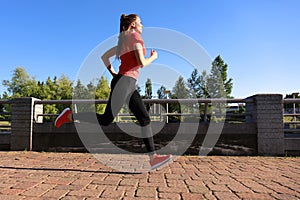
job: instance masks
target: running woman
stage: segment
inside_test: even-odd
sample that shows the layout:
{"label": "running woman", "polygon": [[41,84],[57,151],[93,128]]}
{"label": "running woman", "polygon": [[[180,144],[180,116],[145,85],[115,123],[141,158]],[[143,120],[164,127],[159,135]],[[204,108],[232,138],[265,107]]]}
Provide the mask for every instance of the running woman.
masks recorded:
{"label": "running woman", "polygon": [[[150,125],[151,120],[140,95],[136,88],[136,82],[138,78],[140,69],[150,64],[159,57],[155,50],[151,50],[149,57],[146,57],[146,51],[143,40],[141,36],[143,27],[140,17],[135,14],[126,15],[122,13],[120,21],[120,31],[118,40],[118,44],[107,51],[100,57],[113,78],[111,82],[111,90],[108,102],[104,113],[100,114],[96,113],[97,119],[100,125],[106,126],[112,123],[124,104],[127,103],[130,109],[137,119],[141,127],[141,133],[148,153],[150,158],[150,164],[152,170],[157,168],[168,162],[172,156],[170,155],[159,155],[155,153],[155,150],[152,129]],[[90,116],[96,114],[90,112],[72,113],[71,108],[67,108],[55,119],[55,125],[58,129],[63,124],[73,122],[73,117],[80,118],[80,121],[88,120]],[[110,61],[110,58],[116,56],[121,62],[118,73],[114,69]]]}

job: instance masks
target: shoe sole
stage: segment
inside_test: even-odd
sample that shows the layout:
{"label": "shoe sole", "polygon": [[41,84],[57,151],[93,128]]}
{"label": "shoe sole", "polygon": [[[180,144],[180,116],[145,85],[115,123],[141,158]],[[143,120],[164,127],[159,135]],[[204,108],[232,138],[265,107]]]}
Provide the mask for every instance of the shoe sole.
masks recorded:
{"label": "shoe sole", "polygon": [[61,114],[57,117],[54,124],[56,128],[56,124],[60,117],[65,114],[68,110],[71,110],[69,108],[65,108]]}
{"label": "shoe sole", "polygon": [[169,158],[162,162],[155,165],[151,167],[151,170],[157,169],[158,168],[165,164],[171,160],[171,157],[169,157]]}

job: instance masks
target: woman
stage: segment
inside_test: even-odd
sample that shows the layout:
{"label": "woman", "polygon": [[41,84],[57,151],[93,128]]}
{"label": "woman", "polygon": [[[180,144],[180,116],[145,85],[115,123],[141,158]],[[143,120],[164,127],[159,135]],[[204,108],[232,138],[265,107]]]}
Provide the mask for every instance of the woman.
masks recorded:
{"label": "woman", "polygon": [[[105,52],[101,58],[103,62],[113,77],[111,84],[111,93],[104,113],[100,114],[96,113],[97,118],[100,125],[109,125],[114,119],[119,112],[125,102],[128,104],[130,109],[138,120],[142,130],[143,141],[150,156],[150,164],[152,170],[164,164],[170,160],[171,155],[162,156],[155,153],[152,131],[150,124],[150,117],[136,88],[136,82],[139,75],[139,69],[148,65],[158,58],[158,54],[155,50],[151,50],[150,57],[145,58],[146,52],[143,40],[141,36],[143,27],[140,17],[138,15],[134,14],[127,15],[123,14],[120,20],[120,32],[118,41],[118,45]],[[83,113],[73,114],[69,108],[66,108],[57,118],[55,121],[55,125],[58,129],[62,124],[74,121],[73,120],[73,115],[81,121],[86,121],[93,113]],[[118,74],[116,72],[108,59],[114,56],[120,59],[121,63]]]}

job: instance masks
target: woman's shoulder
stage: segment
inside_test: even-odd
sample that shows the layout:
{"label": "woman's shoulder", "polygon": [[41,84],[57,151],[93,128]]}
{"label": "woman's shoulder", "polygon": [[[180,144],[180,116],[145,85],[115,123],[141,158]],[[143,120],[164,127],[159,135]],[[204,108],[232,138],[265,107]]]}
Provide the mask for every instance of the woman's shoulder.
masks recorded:
{"label": "woman's shoulder", "polygon": [[135,31],[131,31],[128,33],[128,37],[131,39],[136,40],[142,40],[142,38],[140,34],[141,33],[139,33]]}

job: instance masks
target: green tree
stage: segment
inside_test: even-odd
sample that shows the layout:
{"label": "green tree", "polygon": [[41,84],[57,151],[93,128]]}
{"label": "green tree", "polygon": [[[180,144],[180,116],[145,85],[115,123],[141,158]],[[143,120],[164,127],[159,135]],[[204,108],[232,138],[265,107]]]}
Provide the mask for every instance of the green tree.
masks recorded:
{"label": "green tree", "polygon": [[75,86],[74,85],[73,93],[73,97],[76,99],[85,99],[89,98],[89,91],[86,86],[83,85],[80,80],[77,80],[77,82]]}
{"label": "green tree", "polygon": [[158,98],[161,99],[167,99],[167,95],[169,95],[165,92],[167,91],[166,87],[162,85],[157,91]]}
{"label": "green tree", "polygon": [[5,80],[2,82],[3,86],[7,87],[8,95],[10,95],[10,98],[27,97],[30,95],[30,86],[32,82],[32,80],[30,76],[29,76],[24,68],[20,67],[17,67],[13,72],[13,74],[11,80]]}
{"label": "green tree", "polygon": [[[104,76],[99,77],[101,78],[94,81],[90,81],[86,86],[82,84],[80,80],[77,80],[77,82],[73,90],[73,98],[78,99],[108,99],[109,97],[110,89],[108,81]],[[102,111],[103,113],[106,106],[105,104],[97,104],[96,106],[93,104],[81,104],[76,106],[79,112],[82,111],[95,111],[101,113]]]}
{"label": "green tree", "polygon": [[152,97],[152,82],[150,78],[148,78],[145,84],[145,98],[147,99],[151,99]]}
{"label": "green tree", "polygon": [[208,98],[209,96],[209,92],[207,84],[208,80],[208,76],[206,70],[203,70],[200,76],[200,91],[198,93],[201,98]]}
{"label": "green tree", "polygon": [[232,78],[227,79],[227,72],[228,66],[224,62],[220,55],[218,55],[212,63],[212,66],[210,74],[207,80],[207,85],[209,92],[210,97],[213,98],[230,98],[230,93],[231,95],[233,85],[232,82]]}
{"label": "green tree", "polygon": [[174,87],[173,88],[172,93],[174,97],[180,99],[184,99],[189,98],[189,93],[187,87],[186,89],[186,84],[183,77],[181,76],[179,76],[178,80],[176,82]]}
{"label": "green tree", "polygon": [[[4,80],[3,85],[8,89],[3,95],[8,99],[24,97],[35,97],[44,100],[71,99],[72,95],[73,87],[72,89],[73,82],[67,77],[63,75],[58,80],[56,76],[52,81],[49,76],[45,82],[37,81],[34,77],[30,77],[24,68],[18,66],[13,72],[11,80]],[[56,105],[50,104],[48,105],[44,105],[44,113],[56,114],[62,111],[65,107],[71,105],[62,105],[58,104]],[[45,117],[46,121],[51,118]]]}
{"label": "green tree", "polygon": [[[189,94],[188,90],[186,86],[186,83],[183,77],[181,76],[180,75],[177,81],[176,81],[171,93],[169,94],[172,99],[185,99],[189,98]],[[181,107],[180,103],[173,103],[169,105],[169,112],[176,113],[180,113],[183,111],[185,112],[187,108],[187,106],[183,105]],[[169,121],[177,122],[181,120],[182,118],[179,116],[170,116],[169,119]]]}
{"label": "green tree", "polygon": [[58,79],[57,84],[57,88],[56,95],[56,99],[72,99],[73,93],[73,86],[74,82],[70,80],[67,76],[63,75]]}
{"label": "green tree", "polygon": [[[5,108],[4,110],[4,105],[0,104],[0,113],[4,112]],[[0,101],[2,99],[2,95],[0,95]],[[0,119],[2,119],[3,118],[1,114],[0,115]]]}
{"label": "green tree", "polygon": [[[101,76],[101,77],[98,81],[96,88],[95,95],[95,99],[107,99],[109,98],[110,90],[108,79],[103,76]],[[106,104],[97,104],[96,108],[96,112],[103,113],[106,107]]]}
{"label": "green tree", "polygon": [[200,76],[197,69],[194,69],[192,73],[190,78],[188,79],[187,80],[187,85],[189,89],[189,94],[191,98],[199,98],[203,97],[201,91],[201,81]]}
{"label": "green tree", "polygon": [[[148,99],[152,99],[152,82],[150,78],[148,78],[145,84],[145,97],[143,98]],[[145,105],[148,112],[149,112],[152,105],[153,104],[147,103]]]}
{"label": "green tree", "polygon": [[139,85],[137,83],[136,85],[136,89],[141,96],[143,97],[141,93],[141,89]]}

